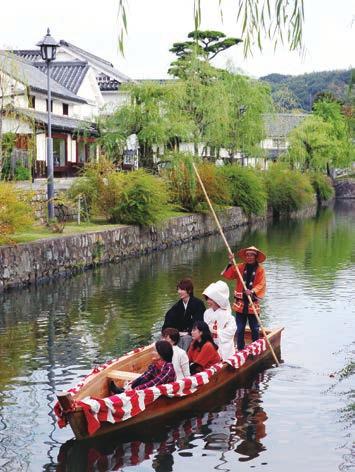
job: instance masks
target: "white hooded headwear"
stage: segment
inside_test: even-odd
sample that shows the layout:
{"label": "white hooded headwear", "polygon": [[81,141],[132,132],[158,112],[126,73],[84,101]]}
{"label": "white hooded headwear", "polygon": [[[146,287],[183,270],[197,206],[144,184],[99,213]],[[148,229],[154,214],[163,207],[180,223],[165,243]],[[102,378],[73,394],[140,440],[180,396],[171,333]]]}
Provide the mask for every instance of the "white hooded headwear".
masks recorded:
{"label": "white hooded headwear", "polygon": [[230,308],[229,298],[230,292],[228,285],[223,281],[219,280],[218,282],[212,283],[203,291],[203,295],[207,296],[209,298],[219,305],[222,309],[226,309]]}

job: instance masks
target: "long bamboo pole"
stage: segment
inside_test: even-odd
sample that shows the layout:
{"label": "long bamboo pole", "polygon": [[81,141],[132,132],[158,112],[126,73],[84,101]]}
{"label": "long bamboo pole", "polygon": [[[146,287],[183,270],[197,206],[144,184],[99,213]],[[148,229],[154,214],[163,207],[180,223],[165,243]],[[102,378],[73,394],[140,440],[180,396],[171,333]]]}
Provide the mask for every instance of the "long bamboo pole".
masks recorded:
{"label": "long bamboo pole", "polygon": [[[196,167],[194,163],[192,163],[195,173],[203,192],[210,209],[215,220],[217,226],[224,242],[229,253],[232,257],[232,261],[237,274],[243,286],[244,291],[247,290],[244,280],[240,272],[236,261],[233,253],[225,236],[222,228],[213,207],[200,176]],[[267,343],[274,358],[276,365],[279,366],[280,364],[275,353],[273,348],[268,338],[255,306],[250,295],[247,295],[248,301],[251,306],[262,331],[264,337]]]}

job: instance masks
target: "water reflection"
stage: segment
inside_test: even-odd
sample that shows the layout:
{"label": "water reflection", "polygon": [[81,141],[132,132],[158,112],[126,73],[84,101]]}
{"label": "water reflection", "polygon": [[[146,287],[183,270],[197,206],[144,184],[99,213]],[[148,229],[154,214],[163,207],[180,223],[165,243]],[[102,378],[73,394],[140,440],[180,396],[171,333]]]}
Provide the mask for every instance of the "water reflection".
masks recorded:
{"label": "water reflection", "polygon": [[[214,409],[199,416],[192,417],[172,426],[166,426],[159,436],[155,433],[147,440],[142,439],[126,442],[113,441],[109,438],[98,440],[92,444],[86,446],[77,441],[70,440],[61,447],[58,458],[57,472],[70,472],[76,470],[84,470],[89,472],[99,471],[103,472],[117,470],[149,461],[154,471],[173,471],[175,453],[181,457],[192,457],[194,448],[199,447],[206,451],[221,453],[218,460],[222,460],[224,451],[234,451],[237,455],[240,462],[249,461],[260,455],[266,449],[261,440],[266,436],[266,426],[267,416],[262,407],[262,395],[268,385],[270,377],[267,371],[256,375],[251,381],[249,386],[230,390],[218,402]],[[198,447],[197,442],[202,443]]]}

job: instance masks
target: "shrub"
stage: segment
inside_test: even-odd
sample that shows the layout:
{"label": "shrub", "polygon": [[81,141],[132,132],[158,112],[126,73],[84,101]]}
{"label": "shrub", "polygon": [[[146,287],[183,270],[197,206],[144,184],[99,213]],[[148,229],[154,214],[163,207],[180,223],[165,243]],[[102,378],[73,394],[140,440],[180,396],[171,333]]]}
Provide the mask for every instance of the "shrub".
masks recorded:
{"label": "shrub", "polygon": [[219,174],[215,165],[201,161],[188,154],[176,154],[171,157],[171,166],[164,173],[169,188],[171,193],[172,202],[176,204],[186,211],[202,211],[206,209],[206,201],[201,188],[198,182],[192,165],[194,160],[201,178],[211,201],[218,205],[230,203],[230,197],[223,177]]}
{"label": "shrub", "polygon": [[24,201],[16,191],[12,184],[4,182],[0,182],[0,243],[7,243],[11,242],[11,235],[18,231],[30,226],[33,222],[32,210],[29,204]]}
{"label": "shrub", "polygon": [[160,221],[165,214],[168,197],[166,187],[162,179],[149,174],[143,170],[138,170],[127,174],[122,174],[123,179],[110,179],[111,184],[110,189],[115,184],[119,184],[119,188],[115,188],[115,195],[116,203],[109,210],[111,216],[109,220],[116,223],[133,224],[138,224],[142,226],[152,225]]}
{"label": "shrub", "polygon": [[30,169],[25,167],[21,165],[16,165],[14,175],[14,180],[19,181],[23,181],[30,180],[31,178],[31,173]]}
{"label": "shrub", "polygon": [[102,208],[98,209],[99,196],[101,196],[106,189],[108,176],[115,172],[113,164],[109,161],[103,158],[99,160],[101,161],[88,163],[84,167],[81,176],[75,181],[69,190],[68,193],[69,198],[76,200],[79,195],[82,195],[84,204],[89,215],[92,216]]}
{"label": "shrub", "polygon": [[219,172],[229,184],[229,189],[231,196],[231,202],[233,205],[241,207],[247,215],[253,214],[258,215],[265,214],[267,203],[267,195],[264,180],[259,172],[249,167],[242,167],[238,165],[226,165],[226,166],[219,168]]}
{"label": "shrub", "polygon": [[298,171],[289,169],[282,164],[273,164],[265,175],[269,206],[273,209],[276,214],[287,213],[298,210],[312,203],[314,196],[313,188],[310,182],[309,176]]}
{"label": "shrub", "polygon": [[320,172],[313,172],[310,176],[312,186],[317,196],[318,202],[324,202],[334,197],[334,188],[329,177],[324,174]]}

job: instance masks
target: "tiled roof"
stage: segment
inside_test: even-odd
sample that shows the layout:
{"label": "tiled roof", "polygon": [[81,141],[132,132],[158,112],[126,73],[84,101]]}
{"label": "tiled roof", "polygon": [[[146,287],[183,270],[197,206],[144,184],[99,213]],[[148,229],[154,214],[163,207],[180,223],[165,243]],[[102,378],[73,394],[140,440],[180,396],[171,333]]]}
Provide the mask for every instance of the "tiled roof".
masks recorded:
{"label": "tiled roof", "polygon": [[[78,91],[86,74],[89,69],[87,62],[82,62],[78,61],[68,62],[65,61],[61,62],[54,61],[50,67],[50,74],[51,78],[72,92],[76,94]],[[33,65],[44,73],[47,74],[47,63],[43,61],[39,62],[34,62]]]}
{"label": "tiled roof", "polygon": [[277,113],[273,114],[265,114],[264,118],[266,137],[271,138],[281,137],[285,137],[303,120],[310,115],[303,113],[298,114],[286,113]]}
{"label": "tiled roof", "polygon": [[133,81],[129,77],[123,74],[115,68],[110,62],[99,57],[70,43],[64,40],[60,40],[59,42],[61,46],[65,47],[73,52],[93,66],[100,70],[111,78],[116,80],[120,83]]}
{"label": "tiled roof", "polygon": [[[101,91],[111,91],[118,90],[120,83],[132,82],[132,79],[115,69],[112,63],[70,43],[64,40],[60,40],[59,44],[72,52],[75,56],[81,58],[77,61],[56,61],[52,62],[51,67],[56,67],[56,64],[72,64],[72,70],[70,71],[59,70],[60,66],[50,75],[61,84],[67,87],[66,83],[70,82],[69,75],[77,75],[78,82],[80,74],[78,69],[74,70],[74,65],[86,63],[96,69],[96,78]],[[33,63],[44,72],[46,71],[45,63],[42,61],[39,48],[36,50],[12,50],[13,53]],[[75,93],[76,93],[80,86],[77,87],[73,85],[68,89]],[[57,78],[53,77],[54,72],[57,76]],[[73,79],[75,83],[77,82]]]}
{"label": "tiled roof", "polygon": [[31,50],[12,50],[11,52],[31,62],[41,60],[41,58],[40,49],[33,50],[29,49]]}
{"label": "tiled roof", "polygon": [[[80,133],[86,132],[92,135],[92,134],[97,135],[98,133],[95,123],[83,120],[72,118],[66,116],[62,116],[51,114],[51,120],[52,128],[57,130],[68,131],[76,131]],[[44,112],[41,112],[29,109],[16,109],[21,113],[29,117],[34,119],[36,122],[47,126],[48,122],[48,114]]]}
{"label": "tiled roof", "polygon": [[114,91],[118,90],[120,84],[118,80],[110,78],[109,76],[103,73],[100,74],[96,76],[96,77],[99,87],[101,91]]}
{"label": "tiled roof", "polygon": [[[19,57],[2,52],[0,52],[0,69],[9,75],[30,88],[30,90],[42,93],[47,94],[47,76],[22,57]],[[52,79],[51,86],[52,96],[55,97],[66,100],[79,103],[88,103],[84,99],[79,97],[63,86]]]}

